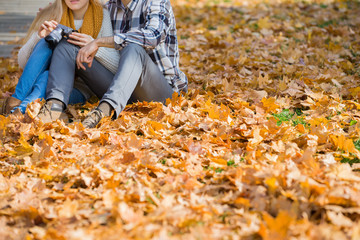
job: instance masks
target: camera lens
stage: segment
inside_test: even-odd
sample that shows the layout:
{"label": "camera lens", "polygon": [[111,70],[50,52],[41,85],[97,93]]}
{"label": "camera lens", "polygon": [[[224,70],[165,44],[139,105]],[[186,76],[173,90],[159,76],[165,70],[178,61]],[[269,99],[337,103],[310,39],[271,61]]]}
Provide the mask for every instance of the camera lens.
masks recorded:
{"label": "camera lens", "polygon": [[62,31],[63,31],[61,27],[59,26],[57,26],[49,35],[45,37],[45,41],[48,42],[50,48],[53,49],[55,48],[58,43],[59,43],[62,38]]}

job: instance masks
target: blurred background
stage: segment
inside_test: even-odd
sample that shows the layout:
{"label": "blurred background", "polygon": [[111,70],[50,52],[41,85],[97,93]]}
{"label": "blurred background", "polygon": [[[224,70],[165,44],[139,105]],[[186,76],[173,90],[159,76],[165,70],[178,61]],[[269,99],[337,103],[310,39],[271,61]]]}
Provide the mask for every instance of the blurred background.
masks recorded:
{"label": "blurred background", "polygon": [[37,12],[39,8],[47,5],[51,1],[47,0],[0,0],[0,57],[7,57],[11,56],[11,51],[16,47],[20,45],[18,42],[22,37],[24,37],[26,32]]}

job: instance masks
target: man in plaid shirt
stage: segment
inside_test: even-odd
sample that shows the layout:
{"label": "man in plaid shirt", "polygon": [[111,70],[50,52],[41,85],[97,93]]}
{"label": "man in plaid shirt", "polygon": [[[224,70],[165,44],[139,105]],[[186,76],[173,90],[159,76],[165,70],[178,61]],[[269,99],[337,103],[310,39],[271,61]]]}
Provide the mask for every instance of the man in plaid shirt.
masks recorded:
{"label": "man in plaid shirt", "polygon": [[[166,99],[171,97],[174,92],[186,92],[188,82],[185,74],[179,70],[179,57],[175,18],[171,7],[170,0],[110,0],[106,5],[109,11],[113,26],[114,36],[96,39],[80,49],[76,57],[76,62],[79,70],[87,73],[81,75],[94,93],[101,98],[99,106],[92,110],[83,121],[84,126],[90,128],[95,127],[104,116],[110,116],[112,111],[118,116],[128,102],[141,101],[157,101],[165,103]],[[120,60],[117,72],[114,76],[93,58],[100,47],[114,47],[119,50]]]}

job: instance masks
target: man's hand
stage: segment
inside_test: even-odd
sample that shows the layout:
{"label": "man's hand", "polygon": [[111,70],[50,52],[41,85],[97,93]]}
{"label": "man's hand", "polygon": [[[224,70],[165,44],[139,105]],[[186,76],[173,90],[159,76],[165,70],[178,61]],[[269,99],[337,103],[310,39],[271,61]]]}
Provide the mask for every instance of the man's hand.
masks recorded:
{"label": "man's hand", "polygon": [[92,37],[86,34],[78,33],[79,32],[74,32],[69,35],[69,37],[68,42],[78,46],[83,47],[89,43],[94,40]]}
{"label": "man's hand", "polygon": [[78,69],[82,68],[80,69],[86,70],[85,65],[84,67],[83,63],[87,63],[89,68],[91,68],[94,57],[99,47],[97,43],[97,40],[93,40],[93,41],[81,48],[78,53],[76,60],[77,65]]}
{"label": "man's hand", "polygon": [[52,20],[50,21],[45,21],[40,27],[38,31],[38,36],[41,38],[43,38],[50,34],[50,32],[54,30],[58,24],[56,21]]}
{"label": "man's hand", "polygon": [[103,47],[114,48],[114,38],[112,37],[102,37],[104,38],[99,38],[94,40],[87,44],[79,50],[76,61],[78,69],[82,68],[80,69],[86,70],[85,66],[81,63],[87,63],[89,68],[93,65],[92,64],[94,57],[100,47]]}
{"label": "man's hand", "polygon": [[[44,8],[39,8],[37,14],[38,15],[43,9]],[[48,6],[49,4],[49,7],[52,3],[53,2],[49,2]]]}

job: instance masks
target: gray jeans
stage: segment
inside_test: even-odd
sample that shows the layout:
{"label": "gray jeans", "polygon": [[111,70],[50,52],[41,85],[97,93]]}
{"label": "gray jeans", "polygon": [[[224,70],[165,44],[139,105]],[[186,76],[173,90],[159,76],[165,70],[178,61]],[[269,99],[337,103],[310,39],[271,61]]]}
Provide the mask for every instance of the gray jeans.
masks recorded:
{"label": "gray jeans", "polygon": [[111,105],[116,112],[117,117],[125,107],[128,102],[141,101],[155,101],[165,103],[166,99],[172,96],[173,90],[161,72],[143,48],[136,44],[129,44],[120,51],[120,59],[118,69],[115,75],[107,69],[96,60],[94,60],[91,69],[85,64],[87,70],[77,69],[76,62],[76,57],[80,48],[63,40],[62,40],[54,50],[50,66],[48,83],[46,93],[47,99],[58,99],[67,105],[74,82],[74,76],[76,75],[82,78],[89,87],[97,96],[101,102],[105,101]]}

